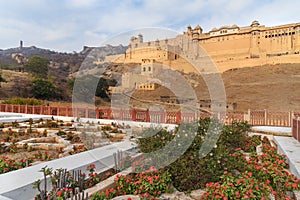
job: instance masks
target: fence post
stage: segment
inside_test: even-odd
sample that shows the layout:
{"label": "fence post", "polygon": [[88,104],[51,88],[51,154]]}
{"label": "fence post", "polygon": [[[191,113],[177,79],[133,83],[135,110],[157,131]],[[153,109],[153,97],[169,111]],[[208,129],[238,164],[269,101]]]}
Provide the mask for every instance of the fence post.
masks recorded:
{"label": "fence post", "polygon": [[150,116],[149,109],[147,109],[146,112],[146,122],[150,122]]}
{"label": "fence post", "polygon": [[264,125],[267,126],[267,110],[265,108],[264,113]]}
{"label": "fence post", "polygon": [[5,112],[9,111],[8,110],[8,104],[5,104]]}
{"label": "fence post", "polygon": [[88,118],[89,114],[88,108],[86,106],[85,111],[85,118]]}
{"label": "fence post", "polygon": [[96,119],[99,119],[99,108],[97,107],[96,106],[95,113],[96,111],[95,115]]}
{"label": "fence post", "polygon": [[176,124],[180,124],[181,122],[181,113],[179,110],[176,114]]}
{"label": "fence post", "polygon": [[65,107],[66,110],[65,115],[68,116],[69,116],[69,107]]}
{"label": "fence post", "polygon": [[57,107],[57,116],[60,116],[60,109],[61,108]]}
{"label": "fence post", "polygon": [[132,121],[136,121],[136,113],[137,113],[135,109],[133,109],[131,110],[132,116]]}

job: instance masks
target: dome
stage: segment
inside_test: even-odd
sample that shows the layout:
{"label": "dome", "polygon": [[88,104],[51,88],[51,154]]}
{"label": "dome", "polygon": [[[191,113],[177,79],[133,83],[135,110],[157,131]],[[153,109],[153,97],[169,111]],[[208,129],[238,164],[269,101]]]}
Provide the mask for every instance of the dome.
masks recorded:
{"label": "dome", "polygon": [[252,22],[251,24],[252,28],[254,26],[259,26],[260,25],[258,21],[256,20]]}
{"label": "dome", "polygon": [[195,28],[195,30],[202,30],[201,26],[197,25]]}

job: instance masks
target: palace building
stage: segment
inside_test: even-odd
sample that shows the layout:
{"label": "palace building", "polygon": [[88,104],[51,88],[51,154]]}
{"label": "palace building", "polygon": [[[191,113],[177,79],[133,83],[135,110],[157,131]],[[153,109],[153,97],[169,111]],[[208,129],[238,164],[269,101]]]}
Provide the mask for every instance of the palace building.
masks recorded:
{"label": "palace building", "polygon": [[[212,59],[220,72],[236,68],[258,66],[269,64],[292,63],[300,63],[300,23],[289,24],[269,27],[262,25],[257,21],[253,21],[250,26],[240,27],[236,25],[228,26],[223,26],[219,28],[214,28],[207,32],[203,32],[203,30],[199,25],[193,28],[189,25],[186,32],[174,38],[144,42],[141,34],[136,37],[132,37],[130,43],[129,47],[124,55],[118,58],[115,62],[133,63],[142,63],[142,59],[153,59],[176,70],[187,72],[192,72],[196,70],[177,52],[186,52],[189,57],[189,52],[193,52],[190,59],[193,59],[199,55],[201,46]],[[193,44],[199,44],[197,48]],[[204,66],[202,72],[206,71]]]}

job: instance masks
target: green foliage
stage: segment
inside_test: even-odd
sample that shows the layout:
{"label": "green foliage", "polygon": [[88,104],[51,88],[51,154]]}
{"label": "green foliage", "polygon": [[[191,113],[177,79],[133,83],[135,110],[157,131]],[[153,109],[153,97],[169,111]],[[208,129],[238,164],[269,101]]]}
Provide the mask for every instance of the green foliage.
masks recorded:
{"label": "green foliage", "polygon": [[96,96],[100,97],[104,99],[109,99],[108,92],[109,84],[108,86],[108,81],[105,79],[101,77],[98,82],[95,95]]}
{"label": "green foliage", "polygon": [[[246,130],[251,127],[246,123],[239,123],[235,122],[227,126],[220,125],[217,121],[206,118],[199,121],[195,130],[194,124],[181,124],[182,130],[177,130],[174,132],[169,132],[163,129],[161,131],[148,129],[143,133],[146,137],[138,139],[139,148],[142,152],[149,153],[157,150],[176,140],[180,141],[181,146],[177,141],[175,148],[169,150],[167,156],[161,155],[161,160],[166,160],[173,155],[181,155],[177,160],[166,167],[172,175],[173,185],[178,189],[184,191],[188,191],[205,187],[205,184],[212,181],[218,181],[225,170],[231,172],[238,170],[244,170],[245,166],[245,160],[241,159],[241,155],[232,156],[236,148],[241,148],[246,140]],[[211,152],[201,159],[199,153],[202,146],[206,148],[211,147]],[[187,150],[182,154],[178,154],[184,144],[190,144]],[[216,130],[221,129],[221,136]],[[217,136],[219,138],[216,143]]]}
{"label": "green foliage", "polygon": [[[271,199],[270,194],[274,194],[274,199],[292,199],[290,195],[292,191],[300,189],[300,180],[292,174],[287,171],[288,165],[284,156],[277,153],[277,149],[271,146],[267,138],[263,138],[262,153],[258,155],[253,152],[249,159],[245,160],[245,156],[242,155],[245,162],[245,170],[240,170],[234,174],[225,172],[218,182],[211,182],[206,185],[206,192],[203,199],[220,199],[220,197],[228,199]],[[232,155],[240,154],[240,149],[237,149]]]}
{"label": "green foliage", "polygon": [[144,199],[146,199],[150,197],[157,197],[168,190],[170,188],[171,182],[171,175],[168,171],[162,170],[158,170],[152,167],[148,170],[148,171],[140,173],[134,174],[133,176],[129,176],[117,175],[115,179],[115,181],[117,184],[117,190],[119,194],[132,194],[139,195]]}
{"label": "green foliage", "polygon": [[92,75],[84,75],[84,76],[76,78],[75,82],[75,84],[73,79],[69,79],[69,86],[72,87],[73,85],[73,94],[76,100],[85,102],[90,103],[92,103],[95,96],[100,97],[103,99],[107,100],[111,99],[109,97],[109,86],[115,84],[115,82],[101,77],[99,80],[99,78]]}
{"label": "green foliage", "polygon": [[43,102],[37,99],[33,98],[11,98],[2,102],[3,104],[7,104],[22,105],[42,105],[43,103]]}
{"label": "green foliage", "polygon": [[33,57],[32,57],[24,64],[25,70],[37,77],[42,78],[47,78],[48,74],[48,68],[49,60],[45,58],[37,57],[39,56],[35,56]]}
{"label": "green foliage", "polygon": [[2,76],[2,71],[0,71],[0,82],[5,82],[5,80]]}
{"label": "green foliage", "polygon": [[52,82],[52,81],[46,79],[38,78],[33,81],[33,85],[32,88],[34,97],[40,99],[55,99],[60,98],[60,96],[56,91],[57,88],[56,87]]}
{"label": "green foliage", "polygon": [[15,70],[19,69],[20,66],[7,64],[0,64],[0,68],[6,70]]}
{"label": "green foliage", "polygon": [[0,174],[5,173],[16,170],[29,166],[33,162],[32,159],[23,159],[19,160],[11,159],[6,156],[1,156],[0,159]]}

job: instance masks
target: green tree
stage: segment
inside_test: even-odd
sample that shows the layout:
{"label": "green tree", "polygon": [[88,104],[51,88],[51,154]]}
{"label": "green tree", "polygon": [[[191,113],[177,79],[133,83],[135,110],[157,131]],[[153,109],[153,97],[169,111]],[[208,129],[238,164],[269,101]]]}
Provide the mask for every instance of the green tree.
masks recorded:
{"label": "green tree", "polygon": [[42,78],[47,78],[48,74],[48,68],[49,60],[45,58],[37,57],[39,56],[33,56],[35,57],[31,57],[24,65],[25,70],[37,77]]}
{"label": "green tree", "polygon": [[107,79],[101,77],[98,82],[96,91],[95,96],[97,96],[107,100],[110,99],[109,96],[109,85]]}
{"label": "green tree", "polygon": [[6,82],[6,81],[2,76],[2,71],[0,71],[0,89],[1,87],[1,82]]}
{"label": "green tree", "polygon": [[50,81],[45,79],[39,78],[38,78],[33,81],[33,86],[32,88],[34,97],[40,99],[54,99],[58,97],[59,96],[56,91],[56,86]]}
{"label": "green tree", "polygon": [[89,103],[93,103],[95,99],[94,100],[95,96],[106,100],[110,100],[109,93],[109,86],[117,84],[116,83],[116,81],[108,79],[106,79],[102,77],[99,79],[98,77],[91,75],[83,75],[85,76],[77,77],[76,80],[70,79],[69,83],[70,87],[73,85],[73,97],[76,101],[81,102]]}

